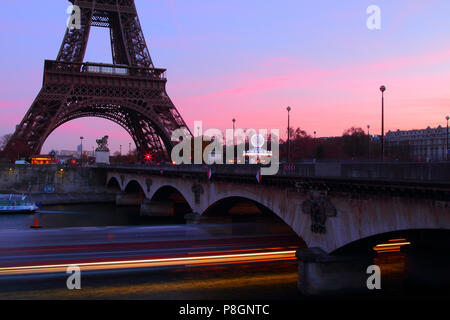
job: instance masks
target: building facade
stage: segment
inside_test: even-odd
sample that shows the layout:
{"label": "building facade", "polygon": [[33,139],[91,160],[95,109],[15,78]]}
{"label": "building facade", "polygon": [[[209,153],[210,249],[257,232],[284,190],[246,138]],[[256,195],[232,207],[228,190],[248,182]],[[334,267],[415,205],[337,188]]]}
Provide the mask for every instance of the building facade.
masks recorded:
{"label": "building facade", "polygon": [[446,160],[447,146],[447,127],[440,126],[436,128],[429,128],[416,130],[400,131],[401,130],[387,132],[386,137],[386,141],[387,147],[392,149],[401,150],[409,155],[410,158],[414,160],[425,161],[442,161]]}

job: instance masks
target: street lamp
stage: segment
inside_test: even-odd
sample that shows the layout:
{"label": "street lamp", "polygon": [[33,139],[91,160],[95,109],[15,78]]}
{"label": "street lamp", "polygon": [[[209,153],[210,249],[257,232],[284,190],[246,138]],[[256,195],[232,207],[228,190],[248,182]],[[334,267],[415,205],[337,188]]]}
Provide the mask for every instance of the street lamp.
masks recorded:
{"label": "street lamp", "polygon": [[81,145],[81,146],[80,150],[81,148],[80,152],[81,150],[80,154],[81,152],[80,157],[80,166],[82,166],[83,160],[83,141],[84,137],[82,136],[80,137]]}
{"label": "street lamp", "polygon": [[316,136],[317,132],[315,130],[314,132],[314,138],[313,149],[314,147],[313,154],[313,155],[314,160],[317,156],[317,143]]}
{"label": "street lamp", "polygon": [[233,146],[235,146],[235,127],[236,119],[234,118],[232,119],[233,125]]}
{"label": "street lamp", "polygon": [[386,160],[385,159],[385,153],[384,148],[385,150],[384,139],[384,93],[386,90],[386,88],[383,84],[380,88],[380,90],[382,93],[382,130],[381,141],[381,145],[382,161]]}
{"label": "street lamp", "polygon": [[446,159],[448,162],[449,146],[449,121],[450,117],[448,116],[446,116],[447,123],[446,138]]}
{"label": "street lamp", "polygon": [[368,160],[370,160],[370,140],[371,142],[370,135],[370,125],[367,125],[368,133]]}
{"label": "street lamp", "polygon": [[290,161],[290,115],[291,107],[289,106],[287,107],[288,115],[288,151],[287,158],[289,164]]}

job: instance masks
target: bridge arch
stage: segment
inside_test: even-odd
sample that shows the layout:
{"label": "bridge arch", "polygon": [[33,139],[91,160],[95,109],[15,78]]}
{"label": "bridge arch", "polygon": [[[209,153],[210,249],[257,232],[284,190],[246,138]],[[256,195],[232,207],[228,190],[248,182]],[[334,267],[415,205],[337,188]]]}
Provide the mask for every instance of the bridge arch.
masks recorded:
{"label": "bridge arch", "polygon": [[450,230],[448,230],[437,228],[429,229],[417,228],[415,229],[404,229],[375,234],[367,237],[355,240],[331,252],[333,254],[345,254],[364,253],[369,251],[379,244],[389,242],[393,240],[398,240],[395,242],[400,242],[409,243],[416,247],[424,248],[428,251],[432,249],[437,250],[444,248],[448,251],[450,248]]}
{"label": "bridge arch", "polygon": [[[289,220],[289,215],[286,215],[285,207],[282,202],[278,201],[276,194],[269,192],[258,192],[257,188],[245,187],[239,190],[233,190],[227,187],[225,192],[218,191],[215,197],[208,195],[208,197],[212,201],[203,205],[199,212],[202,215],[206,215],[210,214],[214,208],[221,205],[221,204],[231,200],[232,203],[238,201],[246,201],[254,205],[258,210],[271,213],[282,221],[295,231],[292,225],[292,221]],[[300,238],[302,235],[297,232]]]}
{"label": "bridge arch", "polygon": [[252,235],[255,231],[267,235],[273,236],[273,243],[282,246],[288,238],[289,244],[299,248],[305,248],[307,245],[302,236],[297,233],[283,218],[280,214],[275,213],[272,209],[264,205],[259,201],[240,196],[231,196],[229,197],[223,197],[210,205],[201,215],[207,220],[211,218],[214,223],[231,223],[232,229],[236,226],[236,231],[240,234],[247,232]]}
{"label": "bridge arch", "polygon": [[119,181],[116,177],[111,177],[108,181],[106,185],[107,188],[111,190],[117,191],[121,191],[122,189],[122,188]]}
{"label": "bridge arch", "polygon": [[168,202],[174,205],[174,209],[175,215],[182,215],[193,212],[193,205],[187,200],[189,199],[180,189],[173,185],[168,184],[164,185],[161,185],[156,188],[152,194],[148,196],[148,199],[155,202]]}
{"label": "bridge arch", "polygon": [[261,216],[270,214],[279,217],[273,211],[257,201],[245,197],[239,196],[231,196],[222,198],[213,203],[204,211],[202,215],[207,216],[227,215],[238,216]]}
{"label": "bridge arch", "polygon": [[128,193],[139,193],[144,195],[146,194],[145,189],[145,187],[136,179],[131,179],[124,184],[123,192]]}

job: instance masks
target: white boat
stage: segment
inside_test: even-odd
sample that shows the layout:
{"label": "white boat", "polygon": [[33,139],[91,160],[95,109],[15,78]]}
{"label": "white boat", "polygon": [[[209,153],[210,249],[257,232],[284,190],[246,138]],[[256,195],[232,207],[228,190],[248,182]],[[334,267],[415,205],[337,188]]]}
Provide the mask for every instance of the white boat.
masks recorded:
{"label": "white boat", "polygon": [[24,195],[18,195],[12,194],[10,195],[0,195],[0,213],[31,213],[35,211],[40,208],[36,204],[31,201],[28,196]]}

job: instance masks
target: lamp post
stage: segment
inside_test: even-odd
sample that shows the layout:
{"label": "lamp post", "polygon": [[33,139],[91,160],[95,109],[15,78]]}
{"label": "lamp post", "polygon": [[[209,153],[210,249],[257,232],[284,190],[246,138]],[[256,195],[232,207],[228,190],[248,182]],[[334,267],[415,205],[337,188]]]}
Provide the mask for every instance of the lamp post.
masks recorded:
{"label": "lamp post", "polygon": [[236,119],[234,118],[232,119],[233,125],[233,146],[235,146],[235,140],[236,142],[235,137],[235,127]]}
{"label": "lamp post", "polygon": [[368,160],[370,160],[370,125],[367,125],[368,133]]}
{"label": "lamp post", "polygon": [[84,137],[82,135],[80,138],[81,143],[80,154],[80,166],[82,166],[83,162],[83,141]]}
{"label": "lamp post", "polygon": [[289,164],[290,161],[290,115],[291,107],[289,106],[287,107],[288,115],[288,145],[287,160]]}
{"label": "lamp post", "polygon": [[317,143],[316,136],[317,132],[315,130],[314,132],[314,141],[313,148],[314,146],[313,154],[313,158],[316,158],[317,156]]}
{"label": "lamp post", "polygon": [[385,154],[384,135],[384,93],[386,90],[386,88],[383,84],[380,88],[380,90],[382,93],[382,126],[381,145],[381,153],[382,161],[386,160],[385,159]]}
{"label": "lamp post", "polygon": [[448,161],[449,157],[448,159],[449,149],[449,121],[450,117],[448,116],[446,116],[447,123],[446,136],[446,160]]}

